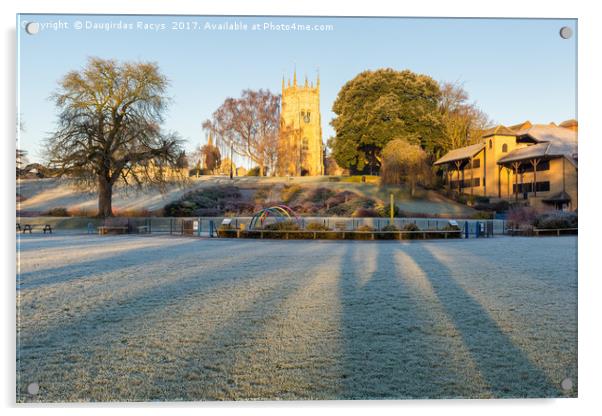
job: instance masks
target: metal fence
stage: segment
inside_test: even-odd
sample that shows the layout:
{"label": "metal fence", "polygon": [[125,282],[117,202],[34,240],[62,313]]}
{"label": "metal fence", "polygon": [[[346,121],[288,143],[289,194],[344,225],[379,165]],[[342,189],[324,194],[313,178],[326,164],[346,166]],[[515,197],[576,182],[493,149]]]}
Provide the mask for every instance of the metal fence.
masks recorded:
{"label": "metal fence", "polygon": [[[108,232],[115,231],[122,231],[132,234],[194,235],[208,237],[216,234],[216,230],[225,218],[230,219],[230,227],[248,229],[252,217],[133,217],[129,218],[119,217],[104,219],[81,217],[23,217],[17,219],[17,223],[23,226],[27,224],[31,225],[34,233],[41,232],[46,224],[50,225],[54,231],[78,233],[98,233],[104,230]],[[394,218],[393,223],[397,228],[401,229],[408,224],[415,224],[420,230],[427,231],[444,230],[454,220],[465,238],[486,235],[500,235],[506,233],[506,221],[498,219],[492,220],[479,220],[461,219],[453,220],[436,218]],[[354,231],[359,229],[363,226],[367,226],[377,231],[390,224],[390,218],[356,218],[334,217],[300,217],[299,221],[301,230],[311,223],[319,223],[332,230],[347,231]],[[275,218],[268,217],[263,225],[277,222]]]}

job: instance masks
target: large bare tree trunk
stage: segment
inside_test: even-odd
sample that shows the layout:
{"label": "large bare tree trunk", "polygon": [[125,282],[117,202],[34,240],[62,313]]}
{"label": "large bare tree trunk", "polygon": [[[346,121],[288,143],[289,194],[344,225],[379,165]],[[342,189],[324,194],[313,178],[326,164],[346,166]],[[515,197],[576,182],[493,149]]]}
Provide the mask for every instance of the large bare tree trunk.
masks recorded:
{"label": "large bare tree trunk", "polygon": [[99,197],[98,202],[98,216],[104,218],[113,216],[112,207],[112,183],[104,178],[100,177],[98,183],[98,193]]}

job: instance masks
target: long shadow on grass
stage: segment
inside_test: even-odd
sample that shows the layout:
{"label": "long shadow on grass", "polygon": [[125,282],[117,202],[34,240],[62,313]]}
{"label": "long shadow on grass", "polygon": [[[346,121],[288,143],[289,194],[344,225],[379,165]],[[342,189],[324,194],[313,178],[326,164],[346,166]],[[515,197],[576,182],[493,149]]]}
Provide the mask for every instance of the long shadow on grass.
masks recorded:
{"label": "long shadow on grass", "polygon": [[[30,375],[26,370],[37,367],[37,373],[44,373],[45,363],[60,362],[72,353],[90,357],[83,365],[90,374],[111,369],[113,377],[129,377],[119,371],[120,362],[99,363],[94,351],[100,348],[104,351],[115,348],[128,348],[120,343],[123,337],[137,336],[153,330],[155,321],[162,313],[156,314],[157,309],[167,311],[170,306],[183,302],[194,302],[200,294],[219,293],[234,285],[245,284],[259,279],[266,274],[283,270],[300,271],[308,268],[295,256],[287,256],[282,262],[265,264],[254,253],[255,261],[248,262],[243,259],[234,266],[223,269],[218,277],[202,279],[185,275],[179,281],[144,293],[128,301],[127,305],[101,310],[56,329],[50,339],[27,347],[21,357],[21,365],[25,375]],[[152,400],[218,398],[220,390],[229,398],[228,388],[235,389],[229,380],[233,376],[227,372],[216,372],[216,368],[227,368],[234,358],[238,348],[248,346],[250,337],[254,332],[253,322],[264,322],[291,293],[302,285],[308,278],[300,279],[296,272],[281,280],[275,279],[269,287],[259,287],[256,299],[250,304],[232,303],[231,299],[223,306],[241,308],[235,315],[227,319],[206,345],[198,345],[196,352],[192,352],[188,362],[176,361],[163,361],[160,346],[157,355],[151,351],[149,361],[143,364],[153,368],[158,376],[140,388],[127,391],[115,390],[113,400]],[[102,399],[90,392],[94,385],[88,384],[84,391],[48,398],[58,400],[68,397],[72,400]],[[197,381],[172,377],[175,370],[179,376],[199,375]],[[311,256],[317,249],[301,251],[301,255]],[[199,317],[199,325],[205,318],[209,321],[219,318],[214,316]],[[240,263],[245,263],[246,267],[241,271]],[[151,313],[153,317],[150,321],[147,313]]]}
{"label": "long shadow on grass", "polygon": [[[34,322],[26,323],[20,341],[17,368],[25,369],[32,365],[37,368],[40,364],[38,360],[49,361],[51,355],[56,360],[68,350],[74,350],[84,354],[93,354],[94,349],[102,345],[109,346],[130,329],[136,330],[146,325],[148,315],[177,303],[181,299],[206,291],[221,285],[234,284],[241,280],[255,279],[263,273],[268,273],[283,269],[283,265],[278,262],[265,263],[258,254],[265,249],[265,245],[253,245],[246,255],[238,255],[234,261],[227,264],[217,263],[212,267],[205,267],[200,273],[198,269],[182,270],[177,279],[138,292],[132,296],[127,296],[118,302],[111,300],[103,301],[92,310],[79,316],[70,318],[50,329],[37,331]],[[305,254],[309,255],[318,250],[319,246]],[[22,317],[22,321],[26,321],[27,317]]]}
{"label": "long shadow on grass", "polygon": [[[430,281],[436,295],[460,334],[480,372],[496,397],[558,397],[561,393],[548,379],[541,369],[531,362],[522,350],[504,333],[485,308],[463,289],[456,281],[451,270],[441,262],[422,244],[417,244],[413,251],[413,259],[422,269]],[[479,273],[478,269],[471,273]]]}
{"label": "long shadow on grass", "polygon": [[[22,273],[18,274],[17,285],[18,290],[42,287],[49,285],[80,280],[101,274],[109,273],[132,266],[148,266],[155,263],[160,263],[162,258],[166,261],[171,261],[193,244],[200,245],[200,240],[186,240],[175,245],[170,240],[167,246],[153,246],[129,248],[125,246],[123,251],[116,253],[100,253],[101,258],[66,264],[62,266]],[[214,256],[223,256],[223,249],[219,244],[208,249],[206,244],[202,252],[199,246],[199,259],[200,263]],[[240,248],[240,244],[231,248],[233,249]],[[79,250],[78,246],[73,249]]]}
{"label": "long shadow on grass", "polygon": [[[255,350],[263,340],[265,328],[283,312],[281,308],[288,298],[307,284],[314,277],[301,250],[296,256],[288,256],[285,263],[261,272],[262,276],[279,269],[283,270],[279,277],[262,283],[255,275],[253,289],[256,293],[251,299],[242,300],[234,305],[237,311],[221,323],[218,328],[192,347],[187,354],[187,359],[178,360],[167,366],[172,371],[158,371],[147,392],[143,392],[136,400],[158,399],[163,400],[183,399],[188,400],[208,400],[283,399],[279,394],[291,393],[286,391],[278,391],[278,376],[287,371],[279,368],[271,360],[265,361],[265,351],[257,354]],[[279,353],[275,350],[266,356]],[[278,348],[277,340],[273,347]],[[206,317],[213,320],[217,317]]]}
{"label": "long shadow on grass", "polygon": [[345,255],[340,285],[342,312],[341,323],[343,335],[344,386],[343,399],[386,399],[451,397],[443,381],[450,377],[451,371],[434,350],[433,339],[426,330],[433,324],[420,301],[413,296],[410,289],[396,270],[392,257],[398,246],[394,243],[375,243],[377,260],[375,272],[370,276],[362,278],[365,254],[356,255],[349,249]]}

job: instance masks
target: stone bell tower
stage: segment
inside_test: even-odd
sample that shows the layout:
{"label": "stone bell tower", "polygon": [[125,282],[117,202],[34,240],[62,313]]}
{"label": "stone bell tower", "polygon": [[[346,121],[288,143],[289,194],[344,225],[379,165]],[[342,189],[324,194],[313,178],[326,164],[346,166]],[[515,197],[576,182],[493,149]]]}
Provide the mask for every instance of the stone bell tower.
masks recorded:
{"label": "stone bell tower", "polygon": [[282,79],[282,91],[278,167],[279,174],[284,175],[305,176],[303,175],[315,176],[324,174],[322,133],[321,126],[320,101],[320,80],[318,75],[316,85],[308,83],[307,76],[302,86],[298,84],[295,70],[292,83],[289,78],[287,85]]}

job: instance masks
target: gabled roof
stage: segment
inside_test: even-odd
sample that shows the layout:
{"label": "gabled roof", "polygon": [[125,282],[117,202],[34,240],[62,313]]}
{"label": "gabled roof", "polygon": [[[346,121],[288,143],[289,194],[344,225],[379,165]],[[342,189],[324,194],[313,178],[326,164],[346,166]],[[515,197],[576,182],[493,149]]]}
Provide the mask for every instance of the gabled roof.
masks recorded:
{"label": "gabled roof", "polygon": [[525,121],[525,122],[510,126],[508,126],[509,129],[515,131],[526,129],[532,127],[532,123],[529,120]]}
{"label": "gabled roof", "polygon": [[516,135],[514,131],[502,125],[498,125],[498,126],[485,130],[482,135],[483,138],[492,136],[497,135],[510,136],[514,136]]}
{"label": "gabled roof", "polygon": [[573,119],[569,119],[569,120],[564,121],[558,125],[561,127],[568,128],[577,127],[578,125],[578,124],[577,120]]}
{"label": "gabled roof", "polygon": [[498,160],[498,164],[505,164],[518,161],[536,158],[547,158],[564,157],[577,167],[577,155],[578,149],[576,132],[565,128],[549,125],[536,125],[528,129],[517,132],[517,137],[531,137],[536,143],[536,144],[516,149],[510,152],[506,155]]}
{"label": "gabled roof", "polygon": [[476,144],[452,150],[442,157],[435,162],[434,165],[437,165],[470,158],[477,154],[485,147],[485,143],[478,143]]}

